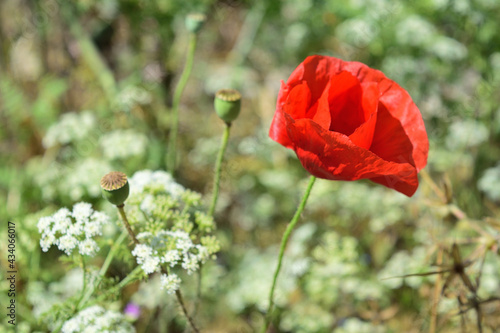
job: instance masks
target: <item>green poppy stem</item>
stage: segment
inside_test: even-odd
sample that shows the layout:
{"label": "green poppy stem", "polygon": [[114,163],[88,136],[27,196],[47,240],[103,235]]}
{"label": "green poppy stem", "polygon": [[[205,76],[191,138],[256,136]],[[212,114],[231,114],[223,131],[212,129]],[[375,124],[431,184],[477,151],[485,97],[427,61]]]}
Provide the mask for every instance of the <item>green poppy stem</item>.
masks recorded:
{"label": "green poppy stem", "polygon": [[227,146],[229,138],[231,123],[226,123],[225,129],[223,134],[221,146],[218,154],[216,163],[215,167],[214,184],[212,197],[212,201],[208,213],[209,216],[213,216],[215,211],[216,206],[219,192],[221,174],[222,168],[222,164],[224,156]]}
{"label": "green poppy stem", "polygon": [[122,219],[124,225],[130,237],[133,241],[135,245],[138,245],[139,243],[128,221],[124,208],[124,204],[118,206],[116,206]]}
{"label": "green poppy stem", "polygon": [[197,33],[190,33],[190,38],[187,56],[183,71],[174,92],[172,105],[171,116],[172,114],[167,157],[167,170],[173,175],[175,171],[176,163],[176,152],[179,117],[179,108],[181,97],[190,75],[193,65],[195,52],[197,41]]}
{"label": "green poppy stem", "polygon": [[295,214],[289,223],[283,235],[280,250],[278,261],[274,275],[273,280],[272,286],[269,295],[269,304],[268,309],[265,320],[265,324],[260,332],[265,333],[270,324],[274,303],[274,294],[277,281],[279,273],[281,268],[285,250],[291,233],[298,221],[300,216],[304,209],[306,205],[307,200],[309,196],[316,179],[317,178],[311,175],[308,185],[300,203]]}

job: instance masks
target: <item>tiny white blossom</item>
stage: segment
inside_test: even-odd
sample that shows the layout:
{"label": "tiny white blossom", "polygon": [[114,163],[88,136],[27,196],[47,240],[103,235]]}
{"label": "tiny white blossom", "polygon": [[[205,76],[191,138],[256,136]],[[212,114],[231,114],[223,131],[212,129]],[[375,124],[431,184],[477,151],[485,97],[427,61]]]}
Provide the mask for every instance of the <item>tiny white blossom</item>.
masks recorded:
{"label": "tiny white blossom", "polygon": [[85,231],[85,236],[88,238],[98,235],[101,235],[102,233],[102,229],[101,225],[95,222],[90,222],[85,225],[84,233]]}
{"label": "tiny white blossom", "polygon": [[147,258],[151,256],[153,252],[152,248],[150,246],[143,244],[138,244],[131,253],[132,253],[133,256],[137,257],[137,261],[140,265]]}
{"label": "tiny white blossom", "polygon": [[43,235],[40,241],[40,245],[42,249],[43,252],[47,252],[50,247],[54,244],[56,240],[55,236],[51,233],[48,233]]}
{"label": "tiny white blossom", "polygon": [[148,193],[142,201],[139,207],[141,210],[148,214],[151,214],[156,207],[155,203],[154,202],[154,197]]}
{"label": "tiny white blossom", "polygon": [[82,234],[84,228],[83,227],[83,223],[79,222],[77,222],[77,223],[69,225],[67,229],[66,230],[66,234],[76,236],[78,236]]}
{"label": "tiny white blossom", "polygon": [[68,235],[63,235],[58,241],[58,248],[63,251],[68,255],[71,254],[72,250],[77,246],[78,241],[75,237]]}
{"label": "tiny white blossom", "polygon": [[47,217],[41,217],[37,225],[40,233],[43,233],[50,229],[50,227],[53,222],[53,220],[51,216]]}
{"label": "tiny white blossom", "polygon": [[71,214],[69,210],[66,208],[62,208],[53,215],[54,225],[53,230],[54,232],[58,231],[63,232],[72,224],[71,217],[70,219]]}
{"label": "tiny white blossom", "polygon": [[187,253],[188,254],[184,254],[183,262],[182,263],[182,267],[188,271],[186,272],[190,275],[194,272],[199,268],[199,264],[197,256]]}
{"label": "tiny white blossom", "polygon": [[163,274],[160,279],[161,287],[161,289],[165,289],[168,294],[173,294],[177,290],[178,290],[180,286],[181,280],[177,275],[172,273],[173,274],[167,275]]}
{"label": "tiny white blossom", "polygon": [[153,273],[158,270],[160,262],[160,260],[158,257],[154,256],[150,256],[145,258],[141,266],[143,270],[146,274],[150,274]]}
{"label": "tiny white blossom", "polygon": [[78,245],[79,249],[79,253],[83,255],[93,256],[99,249],[99,248],[97,244],[94,240],[87,238],[79,243]]}
{"label": "tiny white blossom", "polygon": [[104,213],[98,211],[94,211],[94,212],[91,217],[91,220],[95,223],[99,225],[103,225],[109,223],[110,221],[110,220],[109,216]]}
{"label": "tiny white blossom", "polygon": [[88,221],[93,212],[91,204],[83,202],[81,202],[74,205],[73,208],[72,216],[74,217],[77,222],[82,222],[84,223]]}
{"label": "tiny white blossom", "polygon": [[150,232],[142,232],[138,234],[137,234],[136,238],[139,240],[146,240],[151,238],[152,237],[152,233]]}
{"label": "tiny white blossom", "polygon": [[176,250],[170,250],[165,253],[165,255],[161,258],[162,263],[166,263],[173,267],[176,265],[181,258],[178,251]]}
{"label": "tiny white blossom", "polygon": [[210,258],[210,254],[208,250],[205,246],[201,245],[196,245],[196,249],[198,250],[197,259],[199,262],[204,263]]}

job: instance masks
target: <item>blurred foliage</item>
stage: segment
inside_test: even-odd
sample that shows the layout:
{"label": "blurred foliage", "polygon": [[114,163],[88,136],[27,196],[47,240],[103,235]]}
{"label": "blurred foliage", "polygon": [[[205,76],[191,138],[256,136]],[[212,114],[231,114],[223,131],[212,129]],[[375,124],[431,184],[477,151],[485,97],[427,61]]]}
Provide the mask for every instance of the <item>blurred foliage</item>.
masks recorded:
{"label": "blurred foliage", "polygon": [[[423,114],[431,145],[429,162],[416,195],[411,199],[368,182],[316,182],[301,227],[294,232],[278,287],[274,332],[453,332],[498,331],[500,324],[499,202],[500,196],[500,2],[493,0],[360,0],[338,1],[299,0],[277,1],[84,0],[72,1],[43,0],[27,1],[5,0],[0,2],[0,219],[4,227],[8,220],[16,222],[18,333],[48,329],[41,313],[75,296],[82,273],[68,263],[58,261],[56,252],[40,253],[37,219],[82,200],[118,219],[115,212],[100,198],[99,179],[108,171],[119,170],[131,175],[141,169],[164,170],[172,94],[184,63],[188,37],[183,18],[191,11],[206,12],[208,19],[200,33],[193,72],[181,102],[176,181],[185,187],[206,194],[204,201],[209,202],[213,168],[223,126],[211,108],[216,90],[231,87],[243,92],[242,116],[234,122],[224,168],[216,222],[222,249],[216,262],[203,267],[202,301],[195,320],[208,332],[252,332],[261,326],[280,237],[304,189],[307,175],[293,154],[266,137],[280,84],[307,55],[324,54],[363,62],[382,71],[408,91]],[[174,298],[158,293],[160,280],[156,276],[145,282],[137,282],[122,290],[106,308],[121,313],[129,301],[141,306],[141,315],[131,321],[138,332],[181,332],[186,320],[176,315]],[[103,284],[109,286],[132,265],[129,257],[117,255]],[[195,299],[195,277],[181,285],[189,305]],[[115,233],[103,233],[109,243],[91,263],[96,267],[101,266]],[[0,304],[7,304],[7,280],[0,282]],[[2,271],[6,265],[6,231],[1,238]],[[459,263],[451,250],[456,242],[464,262]],[[459,265],[464,264],[463,274],[448,278]]]}

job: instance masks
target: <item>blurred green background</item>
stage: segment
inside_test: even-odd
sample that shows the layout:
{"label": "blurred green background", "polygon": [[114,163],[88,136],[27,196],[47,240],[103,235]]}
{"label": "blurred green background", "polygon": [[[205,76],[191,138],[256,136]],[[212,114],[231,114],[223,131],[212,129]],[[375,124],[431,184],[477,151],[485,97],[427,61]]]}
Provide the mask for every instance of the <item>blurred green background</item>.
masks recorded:
{"label": "blurred green background", "polygon": [[[500,327],[500,302],[492,300],[456,315],[476,303],[500,296],[499,229],[500,173],[500,3],[496,0],[365,0],[331,1],[297,0],[282,1],[78,0],[3,0],[0,4],[0,215],[2,227],[10,220],[17,222],[19,332],[45,331],[47,327],[40,314],[67,297],[64,286],[71,284],[70,267],[57,260],[57,252],[40,253],[37,218],[84,200],[116,217],[116,213],[101,200],[99,179],[110,170],[120,170],[130,175],[141,169],[165,169],[172,95],[184,64],[189,35],[183,22],[188,12],[205,12],[207,20],[199,34],[193,70],[181,100],[176,179],[181,185],[211,197],[213,168],[224,125],[213,111],[213,97],[218,88],[236,88],[243,94],[242,113],[233,126],[225,162],[216,221],[223,248],[216,262],[204,268],[204,299],[197,320],[205,332],[252,332],[260,327],[282,232],[295,209],[308,177],[293,153],[267,137],[280,84],[307,55],[322,54],[362,62],[385,73],[408,91],[423,114],[430,141],[429,162],[417,193],[412,199],[368,182],[338,182],[318,181],[289,247],[277,294],[279,311],[274,332],[478,332],[477,308],[481,308],[483,332],[496,332]],[[131,300],[142,307],[141,315],[134,323],[138,332],[182,332],[183,318],[176,313],[172,297],[154,297],[158,281],[152,279],[147,283],[136,284],[112,302],[120,310]],[[453,265],[448,253],[453,242],[459,243],[462,256],[471,261],[466,273],[481,284],[476,292],[469,291],[459,276],[448,283],[443,294],[441,289],[449,274],[387,279],[382,278],[440,270],[433,264]],[[2,306],[6,297],[7,281],[0,282]],[[0,248],[2,267],[6,267],[6,245]],[[183,284],[188,301],[195,289]],[[97,266],[104,259],[94,258]]]}

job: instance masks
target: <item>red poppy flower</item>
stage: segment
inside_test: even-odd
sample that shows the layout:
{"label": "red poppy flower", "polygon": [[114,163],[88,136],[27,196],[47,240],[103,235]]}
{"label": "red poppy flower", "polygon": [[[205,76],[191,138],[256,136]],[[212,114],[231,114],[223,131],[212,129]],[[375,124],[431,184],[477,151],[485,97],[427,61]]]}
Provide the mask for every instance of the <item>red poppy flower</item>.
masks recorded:
{"label": "red poppy flower", "polygon": [[293,71],[286,84],[282,82],[275,113],[270,130],[270,138],[286,147],[294,150],[305,169],[316,177],[333,180],[349,180],[368,179],[398,191],[412,197],[418,186],[417,172],[427,165],[428,140],[423,120],[418,109],[407,92],[396,83],[388,78],[381,72],[358,62],[347,62],[336,58],[323,56],[310,56]]}

